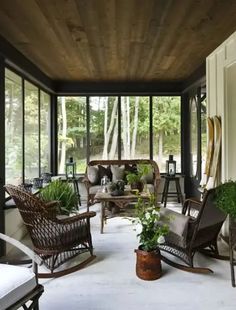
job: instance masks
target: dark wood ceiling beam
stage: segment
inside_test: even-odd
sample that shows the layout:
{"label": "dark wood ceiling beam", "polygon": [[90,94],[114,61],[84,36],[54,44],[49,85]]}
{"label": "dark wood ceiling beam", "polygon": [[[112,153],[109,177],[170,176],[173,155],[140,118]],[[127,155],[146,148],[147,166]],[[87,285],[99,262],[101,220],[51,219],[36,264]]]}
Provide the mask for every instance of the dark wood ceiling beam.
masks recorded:
{"label": "dark wood ceiling beam", "polygon": [[118,82],[95,82],[75,82],[57,81],[55,84],[55,90],[58,95],[71,95],[75,94],[84,95],[133,95],[150,95],[154,94],[165,95],[180,95],[182,90],[183,86],[181,82],[149,82],[145,83],[140,81],[132,82],[128,81],[124,82],[116,81]]}

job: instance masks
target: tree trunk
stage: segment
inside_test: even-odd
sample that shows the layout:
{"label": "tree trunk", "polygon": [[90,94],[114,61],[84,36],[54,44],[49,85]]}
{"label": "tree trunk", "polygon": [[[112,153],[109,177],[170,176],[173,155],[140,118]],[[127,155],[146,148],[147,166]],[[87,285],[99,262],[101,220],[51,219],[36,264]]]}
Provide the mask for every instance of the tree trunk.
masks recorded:
{"label": "tree trunk", "polygon": [[132,135],[132,139],[131,154],[131,158],[133,159],[135,155],[136,143],[138,127],[138,121],[139,105],[139,101],[140,97],[136,97],[135,100],[135,104],[134,121],[134,127]]}
{"label": "tree trunk", "polygon": [[62,133],[61,150],[61,155],[59,169],[59,173],[63,173],[65,168],[66,154],[66,144],[67,126],[67,119],[66,110],[65,97],[61,97],[62,119]]}
{"label": "tree trunk", "polygon": [[127,159],[130,159],[130,98],[128,97],[126,97],[127,101],[126,99],[126,105],[127,121],[127,132],[126,130],[127,134]]}
{"label": "tree trunk", "polygon": [[159,131],[158,142],[158,161],[160,164],[160,166],[162,166],[163,154],[163,131],[161,130]]}
{"label": "tree trunk", "polygon": [[[107,100],[104,100],[105,109],[104,116],[104,139],[103,154],[102,158],[105,159],[107,159],[108,155],[108,147],[109,139],[107,131],[108,124],[108,97],[105,97]],[[100,99],[101,101],[101,98]]]}
{"label": "tree trunk", "polygon": [[124,158],[127,159],[127,125],[126,114],[126,110],[125,97],[121,97],[121,103],[122,119],[122,136],[123,144],[124,154]]}
{"label": "tree trunk", "polygon": [[117,147],[118,135],[118,117],[116,117],[116,121],[113,133],[112,141],[109,155],[109,159],[113,160],[115,156]]}
{"label": "tree trunk", "polygon": [[[114,133],[114,129],[115,121],[117,118],[118,99],[119,98],[116,98],[116,99],[114,102],[111,115],[110,122],[108,130],[107,129],[107,124],[106,127],[106,132],[105,130],[104,132],[104,142],[103,159],[110,159],[109,148],[109,144],[112,132],[113,131]],[[107,120],[103,121],[106,122],[108,125],[108,116],[109,118],[108,112],[108,108],[107,108],[107,112],[106,116]],[[106,103],[107,107],[108,106],[108,101]],[[108,158],[108,154],[109,154],[109,158]],[[104,126],[104,131],[105,129],[105,127]],[[108,100],[108,96],[107,99]]]}

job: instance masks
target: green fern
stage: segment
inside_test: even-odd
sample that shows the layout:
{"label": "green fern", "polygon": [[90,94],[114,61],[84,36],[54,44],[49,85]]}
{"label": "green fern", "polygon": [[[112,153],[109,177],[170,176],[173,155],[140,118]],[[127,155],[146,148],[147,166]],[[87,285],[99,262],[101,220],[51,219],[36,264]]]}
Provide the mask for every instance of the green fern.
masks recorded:
{"label": "green fern", "polygon": [[78,198],[71,185],[67,182],[61,181],[62,180],[57,180],[53,182],[52,182],[47,186],[40,191],[40,195],[41,199],[47,202],[55,200],[60,201],[60,205],[61,213],[65,213],[68,214],[72,211],[76,209],[78,204]]}

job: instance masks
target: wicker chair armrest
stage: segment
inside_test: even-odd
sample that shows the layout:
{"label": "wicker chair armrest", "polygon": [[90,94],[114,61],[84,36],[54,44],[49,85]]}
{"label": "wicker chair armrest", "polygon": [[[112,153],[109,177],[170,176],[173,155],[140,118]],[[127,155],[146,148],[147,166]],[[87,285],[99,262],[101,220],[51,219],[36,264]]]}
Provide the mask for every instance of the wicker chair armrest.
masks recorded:
{"label": "wicker chair armrest", "polygon": [[182,214],[186,214],[187,212],[187,215],[190,215],[190,211],[194,209],[195,210],[199,211],[201,206],[201,202],[198,200],[194,198],[188,198],[190,199],[186,199],[183,206],[182,210]]}
{"label": "wicker chair armrest", "polygon": [[53,201],[52,201],[45,203],[45,208],[48,209],[58,207],[60,206],[60,201],[56,200],[55,200]]}
{"label": "wicker chair armrest", "polygon": [[47,215],[47,217],[52,218],[57,218],[55,217],[59,214],[60,210],[60,201],[56,200],[52,201],[51,201],[44,204],[45,211]]}
{"label": "wicker chair armrest", "polygon": [[57,219],[57,222],[61,224],[68,224],[77,222],[81,220],[88,219],[95,216],[96,214],[96,212],[92,211],[88,211],[90,212],[85,212],[77,215],[61,219]]}

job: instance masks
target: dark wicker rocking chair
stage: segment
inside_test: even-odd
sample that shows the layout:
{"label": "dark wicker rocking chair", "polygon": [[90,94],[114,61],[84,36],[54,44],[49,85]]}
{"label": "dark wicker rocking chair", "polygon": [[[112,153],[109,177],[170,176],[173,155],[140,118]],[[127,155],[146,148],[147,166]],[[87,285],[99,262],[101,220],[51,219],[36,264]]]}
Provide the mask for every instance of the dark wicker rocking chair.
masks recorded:
{"label": "dark wicker rocking chair", "polygon": [[[186,218],[185,227],[182,231],[182,234],[176,233],[175,229],[171,229],[165,239],[165,243],[159,246],[162,253],[162,260],[172,266],[186,271],[198,273],[207,273],[214,272],[208,268],[194,267],[193,262],[193,257],[197,251],[204,253],[212,257],[221,258],[218,251],[217,242],[217,238],[221,228],[226,218],[226,214],[216,207],[214,198],[216,189],[211,189],[205,193],[202,203],[191,199],[187,199],[183,207],[182,214],[178,214],[177,217],[181,217]],[[183,261],[187,265],[183,265],[175,262],[163,255],[163,251],[171,254]],[[174,214],[171,210],[162,210],[164,214],[173,215],[172,219],[175,221]],[[191,216],[193,210],[197,211],[197,216],[195,217]],[[173,227],[177,227],[178,223],[174,223]]]}
{"label": "dark wicker rocking chair", "polygon": [[[38,276],[44,278],[58,277],[73,272],[82,268],[94,259],[92,241],[90,230],[90,218],[95,216],[96,212],[85,212],[81,214],[61,219],[57,218],[55,210],[55,203],[46,203],[37,197],[13,185],[5,185],[6,190],[13,199],[22,217],[23,221],[26,226],[32,241],[35,253],[36,253],[42,258],[45,266],[51,271],[47,273],[39,273]],[[56,271],[56,269],[70,259],[85,252],[89,252],[91,256],[74,266],[69,268]]]}

